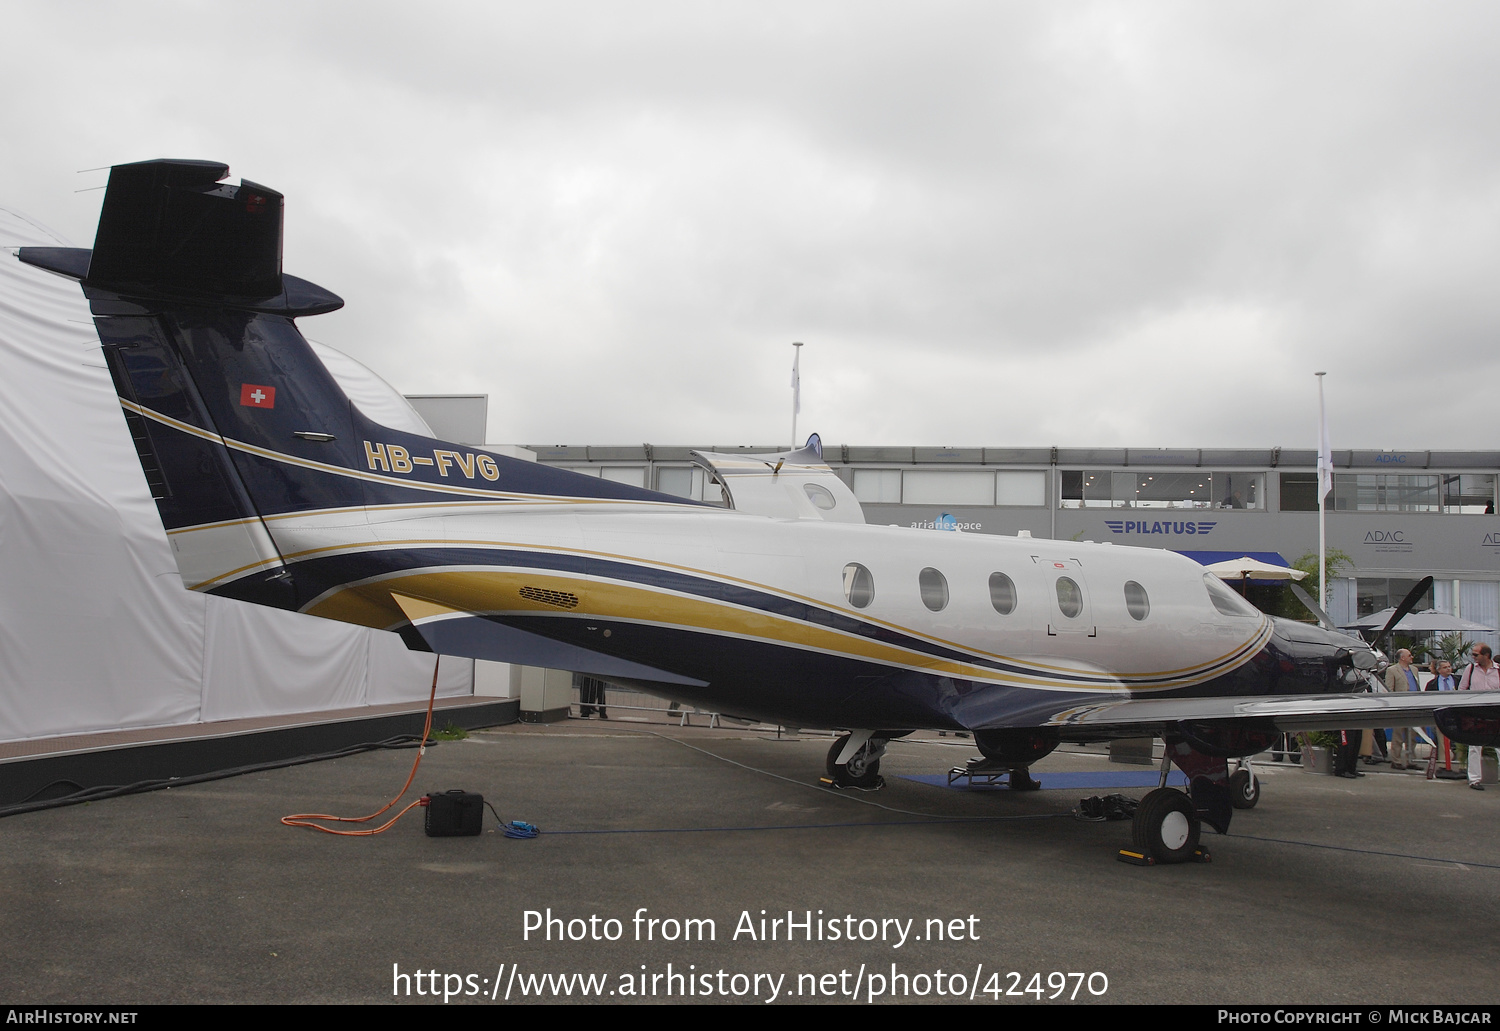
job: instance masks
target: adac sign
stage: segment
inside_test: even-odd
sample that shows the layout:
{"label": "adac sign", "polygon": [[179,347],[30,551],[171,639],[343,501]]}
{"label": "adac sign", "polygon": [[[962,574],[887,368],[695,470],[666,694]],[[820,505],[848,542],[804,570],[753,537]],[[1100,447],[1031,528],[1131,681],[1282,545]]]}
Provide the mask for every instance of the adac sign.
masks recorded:
{"label": "adac sign", "polygon": [[1414,539],[1403,529],[1371,530],[1365,533],[1361,543],[1375,553],[1408,554],[1412,552]]}
{"label": "adac sign", "polygon": [[1207,534],[1217,525],[1216,521],[1126,520],[1106,520],[1105,524],[1113,534],[1151,534],[1202,535]]}
{"label": "adac sign", "polygon": [[1383,454],[1376,455],[1375,461],[1379,464],[1405,464],[1407,461],[1407,455],[1403,454]]}

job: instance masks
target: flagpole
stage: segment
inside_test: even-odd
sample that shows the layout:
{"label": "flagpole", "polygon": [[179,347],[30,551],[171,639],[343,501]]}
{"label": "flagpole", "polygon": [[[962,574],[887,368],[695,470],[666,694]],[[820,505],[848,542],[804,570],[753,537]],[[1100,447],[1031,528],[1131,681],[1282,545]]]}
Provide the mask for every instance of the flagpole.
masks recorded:
{"label": "flagpole", "polygon": [[797,449],[797,417],[800,411],[800,348],[804,345],[800,342],[794,342],[794,363],[791,382],[793,396],[792,411],[792,450]]}
{"label": "flagpole", "polygon": [[1332,464],[1324,398],[1324,377],[1326,372],[1316,372],[1319,396],[1318,505],[1319,523],[1318,575],[1319,579],[1319,602],[1324,611],[1328,611],[1329,604],[1326,580],[1326,496],[1332,484]]}

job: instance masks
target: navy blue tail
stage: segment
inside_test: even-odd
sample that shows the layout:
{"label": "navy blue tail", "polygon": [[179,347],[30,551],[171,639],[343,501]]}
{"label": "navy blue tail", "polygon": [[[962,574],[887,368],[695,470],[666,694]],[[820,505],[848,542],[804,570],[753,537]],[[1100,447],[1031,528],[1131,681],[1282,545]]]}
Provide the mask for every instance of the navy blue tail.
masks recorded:
{"label": "navy blue tail", "polygon": [[294,319],[335,310],[344,303],[335,294],[281,272],[283,195],[255,183],[223,184],[229,168],[214,162],[160,160],[113,167],[93,251],[24,247],[20,260],[82,281],[141,463],[189,587],[220,592],[233,580],[235,596],[290,609],[306,603],[264,520],[279,515],[347,510],[352,518],[378,506],[440,501],[598,499],[683,504],[676,498],[383,427],[357,411],[299,332]]}

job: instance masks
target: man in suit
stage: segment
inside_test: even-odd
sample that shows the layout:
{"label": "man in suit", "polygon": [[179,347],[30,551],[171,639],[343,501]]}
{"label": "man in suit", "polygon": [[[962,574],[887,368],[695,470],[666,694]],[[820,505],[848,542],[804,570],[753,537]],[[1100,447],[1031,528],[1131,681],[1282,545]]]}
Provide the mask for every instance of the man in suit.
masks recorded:
{"label": "man in suit", "polygon": [[[1451,662],[1444,658],[1433,662],[1434,679],[1423,689],[1427,691],[1451,691],[1457,689],[1457,679],[1454,675]],[[1439,731],[1435,730],[1436,739],[1433,760],[1429,765],[1429,777],[1433,776],[1440,762],[1446,768],[1451,767],[1452,746],[1448,739]]]}
{"label": "man in suit", "polygon": [[[1397,662],[1387,668],[1385,680],[1387,690],[1392,692],[1421,690],[1412,663],[1412,653],[1407,649],[1401,649],[1398,653]],[[1413,731],[1407,727],[1393,728],[1389,752],[1392,769],[1401,770],[1409,769],[1413,761]]]}

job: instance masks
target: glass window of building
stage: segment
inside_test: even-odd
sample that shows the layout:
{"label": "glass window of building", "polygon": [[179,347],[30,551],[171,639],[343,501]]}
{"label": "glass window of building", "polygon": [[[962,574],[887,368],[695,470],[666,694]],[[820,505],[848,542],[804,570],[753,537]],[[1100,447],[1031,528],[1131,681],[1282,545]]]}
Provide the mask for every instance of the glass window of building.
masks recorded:
{"label": "glass window of building", "polygon": [[934,568],[926,567],[919,574],[919,587],[922,600],[925,606],[936,613],[946,607],[949,599],[948,585],[942,573]]}
{"label": "glass window of building", "polygon": [[657,469],[657,489],[661,492],[684,498],[692,498],[694,488],[692,467],[662,467]]}
{"label": "glass window of building", "polygon": [[1280,510],[1284,512],[1293,511],[1305,512],[1318,510],[1318,476],[1316,472],[1282,472],[1280,476]]}
{"label": "glass window of building", "polygon": [[1441,474],[1442,507],[1444,512],[1452,514],[1492,514],[1496,512],[1496,476],[1492,474]]}
{"label": "glass window of building", "polygon": [[903,475],[902,499],[905,504],[912,505],[929,504],[948,505],[992,506],[995,502],[995,474],[991,471],[961,470],[906,470]]}
{"label": "glass window of building", "polygon": [[1015,610],[1017,602],[1017,596],[1015,584],[1009,576],[1000,572],[994,572],[989,578],[989,587],[991,603],[996,612],[1002,615],[1008,615]]}
{"label": "glass window of building", "polygon": [[[1420,578],[1373,578],[1359,577],[1356,581],[1356,592],[1355,607],[1356,617],[1360,618],[1399,605],[1410,591],[1416,587]],[[1424,611],[1433,607],[1433,591],[1430,587],[1416,604],[1413,611]]]}
{"label": "glass window of building", "polygon": [[1216,471],[1212,473],[1212,497],[1215,507],[1226,509],[1265,510],[1264,489],[1265,474],[1261,472],[1235,471]]}
{"label": "glass window of building", "polygon": [[1149,600],[1145,588],[1136,581],[1127,581],[1124,586],[1124,594],[1128,613],[1133,619],[1140,621],[1146,618],[1150,610]]}
{"label": "glass window of building", "polygon": [[1075,581],[1068,577],[1059,577],[1056,583],[1056,591],[1059,609],[1064,616],[1070,618],[1077,618],[1083,610],[1083,597],[1081,589]]}
{"label": "glass window of building", "polygon": [[850,563],[843,569],[843,589],[848,601],[854,608],[864,608],[872,603],[874,596],[873,576],[867,568],[857,563]]}
{"label": "glass window of building", "polygon": [[994,503],[999,506],[1042,507],[1046,505],[1046,472],[1039,471],[1002,471],[995,473],[996,485]]}
{"label": "glass window of building", "polygon": [[602,467],[600,474],[604,479],[637,487],[646,487],[646,466],[631,466],[629,467]]}
{"label": "glass window of building", "polygon": [[1436,512],[1440,510],[1439,476],[1434,475],[1389,474],[1377,473],[1350,473],[1334,475],[1334,510],[1368,512]]}
{"label": "glass window of building", "polygon": [[1137,498],[1137,474],[1130,472],[1115,472],[1108,470],[1062,470],[1061,475],[1061,488],[1059,502],[1060,508],[1117,508],[1134,506]]}
{"label": "glass window of building", "polygon": [[857,499],[862,503],[871,504],[901,504],[902,472],[898,469],[862,469],[858,468],[853,471],[853,489]]}
{"label": "glass window of building", "polygon": [[1063,508],[1101,508],[1204,509],[1223,508],[1264,510],[1264,472],[1194,470],[1190,472],[1130,472],[1098,470],[1063,471],[1059,505]]}

